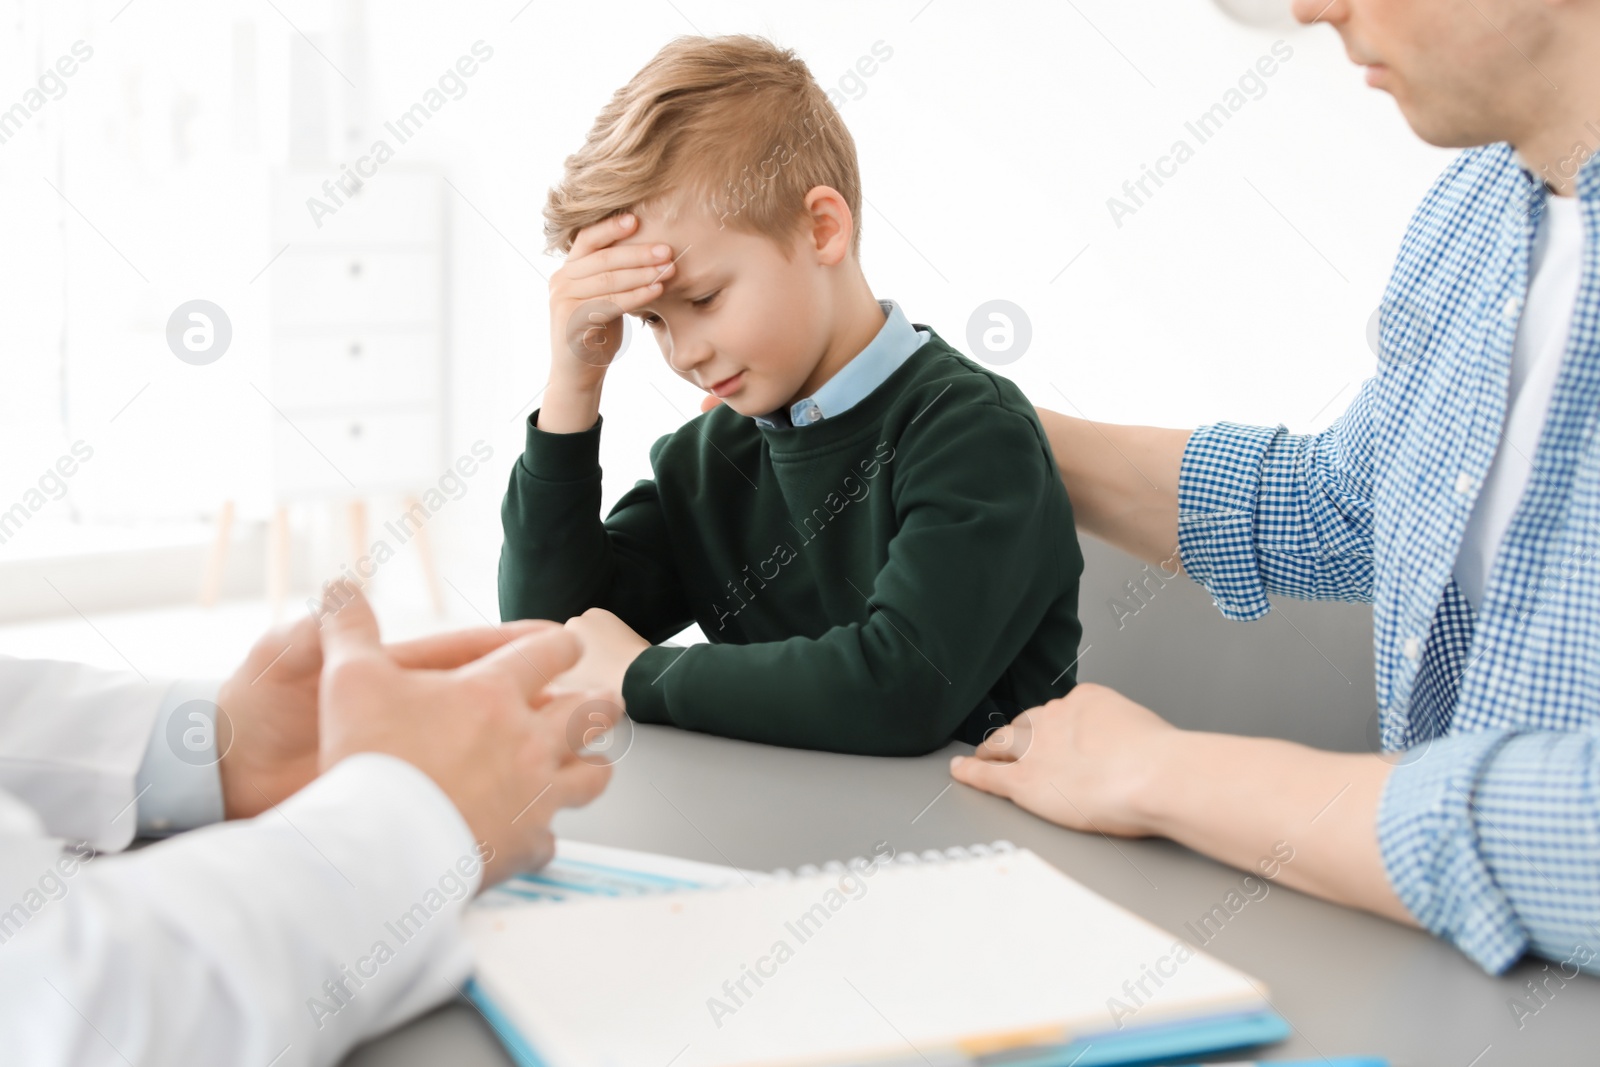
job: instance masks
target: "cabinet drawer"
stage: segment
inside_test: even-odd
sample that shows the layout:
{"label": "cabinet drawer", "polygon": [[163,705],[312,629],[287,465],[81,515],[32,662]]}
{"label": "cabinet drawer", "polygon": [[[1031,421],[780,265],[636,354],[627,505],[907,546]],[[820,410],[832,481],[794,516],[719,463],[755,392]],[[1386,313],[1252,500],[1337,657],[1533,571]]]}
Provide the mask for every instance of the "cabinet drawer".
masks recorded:
{"label": "cabinet drawer", "polygon": [[443,471],[440,422],[432,410],[368,412],[353,408],[348,414],[290,414],[293,426],[278,417],[274,423],[275,483],[284,495],[330,494],[339,495],[424,488],[434,483]]}
{"label": "cabinet drawer", "polygon": [[274,339],[270,358],[274,402],[284,409],[303,408],[382,406],[433,401],[442,387],[438,335],[432,331],[398,334],[377,334],[353,330],[347,333],[281,336]]}
{"label": "cabinet drawer", "polygon": [[291,248],[273,269],[273,318],[275,327],[288,330],[333,326],[408,325],[429,326],[438,322],[441,296],[440,258],[432,252],[351,252],[347,254],[320,250],[297,253]]}
{"label": "cabinet drawer", "polygon": [[[272,227],[276,249],[286,243],[294,245],[438,243],[442,227],[442,184],[437,174],[381,168],[370,178],[364,179],[356,195],[347,196],[335,187],[340,204],[324,191],[323,184],[341,176],[337,167],[316,170],[298,170],[279,173],[273,182]],[[308,201],[312,198],[320,202],[315,219]]]}

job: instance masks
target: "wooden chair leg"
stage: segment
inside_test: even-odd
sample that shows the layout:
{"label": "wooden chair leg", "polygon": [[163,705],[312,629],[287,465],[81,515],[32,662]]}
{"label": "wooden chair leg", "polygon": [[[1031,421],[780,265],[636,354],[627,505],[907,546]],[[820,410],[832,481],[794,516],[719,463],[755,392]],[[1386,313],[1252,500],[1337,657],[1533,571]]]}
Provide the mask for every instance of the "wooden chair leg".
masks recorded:
{"label": "wooden chair leg", "polygon": [[280,505],[275,509],[271,522],[267,550],[267,594],[274,622],[280,617],[287,590],[289,554],[288,506]]}
{"label": "wooden chair leg", "polygon": [[[419,561],[429,592],[435,615],[442,619],[445,615],[444,599],[436,561],[426,523],[418,526],[415,536]],[[419,502],[415,496],[405,498],[404,502],[408,512],[419,506]]]}
{"label": "wooden chair leg", "polygon": [[234,516],[234,502],[226,499],[221,506],[216,519],[215,532],[200,590],[199,603],[206,608],[214,607],[218,600],[231,540],[231,535]]}
{"label": "wooden chair leg", "polygon": [[362,558],[368,555],[367,522],[367,508],[364,500],[354,499],[347,503],[347,520],[350,556],[349,563],[349,572],[356,576],[364,589],[369,583],[369,577],[362,574],[359,563]]}

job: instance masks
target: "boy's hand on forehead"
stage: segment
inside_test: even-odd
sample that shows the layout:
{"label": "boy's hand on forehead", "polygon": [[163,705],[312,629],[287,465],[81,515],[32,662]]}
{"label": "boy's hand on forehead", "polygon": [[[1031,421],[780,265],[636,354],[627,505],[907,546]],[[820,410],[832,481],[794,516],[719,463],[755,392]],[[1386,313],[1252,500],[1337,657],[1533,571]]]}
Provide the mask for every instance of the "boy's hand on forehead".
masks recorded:
{"label": "boy's hand on forehead", "polygon": [[564,265],[552,275],[549,283],[552,339],[551,385],[596,390],[621,346],[624,324],[621,317],[660,297],[675,268],[671,247],[664,244],[617,244],[637,232],[638,219],[630,211],[603,220],[579,231]]}

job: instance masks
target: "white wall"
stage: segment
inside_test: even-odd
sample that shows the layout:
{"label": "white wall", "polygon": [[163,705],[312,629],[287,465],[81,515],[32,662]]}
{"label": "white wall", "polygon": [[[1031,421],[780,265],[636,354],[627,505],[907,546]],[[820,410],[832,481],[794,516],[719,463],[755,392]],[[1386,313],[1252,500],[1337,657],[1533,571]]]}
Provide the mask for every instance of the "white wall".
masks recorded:
{"label": "white wall", "polygon": [[[1201,0],[1075,0],[1074,4],[905,0],[885,3],[650,1],[596,5],[388,2],[370,5],[368,60],[359,85],[380,117],[404,110],[479,38],[495,49],[467,89],[400,150],[408,161],[444,165],[453,184],[452,456],[481,438],[494,446],[496,467],[438,517],[445,575],[481,604],[492,604],[500,495],[548,361],[545,277],[560,264],[542,256],[540,205],[602,103],[665,41],[681,33],[759,32],[798,50],[824,84],[836,85],[879,40],[893,52],[841,111],[860,148],[865,194],[863,261],[873,289],[962,347],[972,309],[995,297],[1018,303],[1032,320],[1031,349],[1003,369],[1039,404],[1101,420],[1190,425],[1223,418],[1317,428],[1329,423],[1376,363],[1364,336],[1411,209],[1451,155],[1418,143],[1387,96],[1366,88],[1329,28],[1242,28]],[[205,517],[224,496],[240,500],[245,521],[267,514],[265,450],[271,413],[254,388],[264,377],[265,291],[255,276],[274,254],[266,230],[264,177],[288,144],[285,67],[292,23],[317,39],[336,23],[325,0],[277,0],[285,18],[256,3],[113,3],[22,4],[29,14],[4,32],[0,108],[18,99],[36,74],[81,37],[97,52],[21,137],[0,146],[0,190],[17,237],[0,248],[0,297],[8,330],[0,401],[0,508],[8,507],[75,438],[93,440],[97,455],[38,518],[34,547],[57,522],[144,524]],[[698,392],[669,372],[648,338],[640,335],[606,386],[606,503],[647,473],[647,444],[697,410]],[[176,361],[158,332],[172,306],[199,295],[221,303],[234,319],[234,350],[211,368]],[[1213,138],[1200,146],[1185,129],[1281,38],[1294,52]],[[1135,214],[1114,224],[1106,201],[1184,137],[1196,152]],[[259,42],[257,100],[246,115],[236,97],[233,43],[241,25]],[[63,318],[70,358],[64,377],[56,363]],[[59,424],[60,382],[67,382],[69,422]]]}

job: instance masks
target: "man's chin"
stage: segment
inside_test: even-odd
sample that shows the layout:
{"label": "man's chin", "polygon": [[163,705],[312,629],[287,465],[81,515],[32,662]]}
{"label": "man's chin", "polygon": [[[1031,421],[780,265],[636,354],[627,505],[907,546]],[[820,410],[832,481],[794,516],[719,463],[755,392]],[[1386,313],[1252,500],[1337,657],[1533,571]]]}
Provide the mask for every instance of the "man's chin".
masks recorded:
{"label": "man's chin", "polygon": [[1444,149],[1463,149],[1481,146],[1505,139],[1504,135],[1490,131],[1465,128],[1435,114],[1421,110],[1411,101],[1395,97],[1395,101],[1404,119],[1417,137],[1431,146]]}

